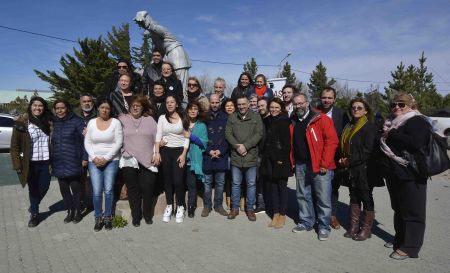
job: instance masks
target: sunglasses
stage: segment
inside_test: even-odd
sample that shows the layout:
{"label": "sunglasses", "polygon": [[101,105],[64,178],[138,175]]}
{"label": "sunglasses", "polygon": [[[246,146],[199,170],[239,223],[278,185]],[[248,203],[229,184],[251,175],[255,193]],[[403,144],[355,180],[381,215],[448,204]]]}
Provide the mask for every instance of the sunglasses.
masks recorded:
{"label": "sunglasses", "polygon": [[188,83],[188,87],[197,87],[198,85],[199,84],[194,84]]}
{"label": "sunglasses", "polygon": [[394,102],[390,104],[391,109],[393,109],[397,106],[402,109],[403,108],[405,108],[406,104],[403,102]]}
{"label": "sunglasses", "polygon": [[360,106],[355,106],[350,108],[352,109],[350,110],[355,111],[360,111],[364,110],[364,107]]}
{"label": "sunglasses", "polygon": [[125,66],[117,66],[119,70],[120,69],[126,69],[129,67]]}

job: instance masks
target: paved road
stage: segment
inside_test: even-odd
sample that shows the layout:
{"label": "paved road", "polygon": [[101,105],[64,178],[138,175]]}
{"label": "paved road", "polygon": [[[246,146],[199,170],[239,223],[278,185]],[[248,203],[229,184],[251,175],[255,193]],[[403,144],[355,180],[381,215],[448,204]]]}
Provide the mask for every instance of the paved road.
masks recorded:
{"label": "paved road", "polygon": [[[294,222],[291,218],[284,229],[276,230],[266,227],[270,219],[265,215],[258,215],[257,222],[249,222],[242,212],[233,222],[215,213],[206,218],[199,217],[200,209],[194,219],[186,219],[183,224],[177,224],[173,221],[167,224],[160,222],[160,216],[155,217],[155,223],[150,226],[144,224],[137,228],[130,226],[124,228],[94,233],[93,228],[94,223],[92,213],[88,214],[79,224],[64,224],[62,220],[65,216],[57,183],[52,182],[49,193],[43,201],[41,208],[46,218],[38,227],[31,229],[27,227],[28,216],[27,207],[28,201],[27,190],[18,185],[0,186],[0,272],[209,272],[399,272],[450,272],[450,212],[450,177],[446,174],[435,178],[429,183],[427,228],[424,245],[419,259],[411,259],[404,261],[396,261],[389,258],[390,250],[383,247],[384,241],[393,237],[392,212],[389,206],[389,199],[385,188],[377,188],[374,193],[377,212],[376,216],[378,223],[372,238],[364,242],[357,242],[343,237],[344,230],[333,231],[328,242],[319,242],[314,232],[295,234],[291,232]],[[341,192],[340,206],[339,211],[341,218],[345,218],[348,200],[347,189],[343,188]],[[295,215],[295,201],[291,211],[290,216]],[[289,194],[294,200],[294,190]],[[288,184],[293,187],[293,180]]]}

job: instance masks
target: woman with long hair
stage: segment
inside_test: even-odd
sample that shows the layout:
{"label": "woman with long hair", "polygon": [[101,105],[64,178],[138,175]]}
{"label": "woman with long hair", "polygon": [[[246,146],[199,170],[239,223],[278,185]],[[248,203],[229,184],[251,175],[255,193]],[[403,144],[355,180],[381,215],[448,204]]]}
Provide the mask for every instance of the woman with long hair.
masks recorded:
{"label": "woman with long hair", "polygon": [[[112,230],[113,187],[119,167],[120,151],[123,140],[123,131],[120,121],[111,117],[112,102],[105,98],[101,98],[97,103],[98,117],[89,121],[84,143],[85,149],[89,156],[89,161],[88,166],[93,192],[93,197],[95,222],[94,231],[100,231],[104,226],[106,230]],[[102,208],[103,200],[103,192],[105,195],[105,209]]]}
{"label": "woman with long hair", "polygon": [[253,88],[254,82],[253,84],[253,79],[250,74],[251,73],[245,72],[243,72],[239,77],[237,85],[233,90],[231,95],[231,99],[235,102],[237,101],[237,98],[244,96],[249,97],[254,92]]}
{"label": "woman with long hair", "polygon": [[[338,170],[342,179],[340,183],[345,186],[349,187],[350,203],[350,227],[344,235],[344,237],[351,238],[357,241],[362,241],[371,237],[371,231],[375,215],[374,202],[372,194],[374,186],[378,186],[378,182],[373,179],[377,176],[372,175],[373,165],[370,160],[373,154],[374,145],[377,133],[377,129],[372,121],[373,117],[372,111],[368,103],[363,98],[356,98],[350,101],[348,112],[349,111],[351,118],[350,122],[345,126],[341,135],[338,150]],[[360,228],[360,222],[361,208],[363,208],[363,221]]]}
{"label": "woman with long hair", "polygon": [[51,145],[52,149],[51,162],[53,175],[58,178],[59,187],[65,205],[67,210],[67,215],[63,223],[73,222],[76,223],[81,222],[82,216],[80,209],[81,180],[81,176],[84,172],[82,161],[87,159],[84,155],[84,134],[85,124],[83,120],[72,112],[69,103],[62,99],[57,99],[53,105],[54,113],[53,132],[51,138]]}
{"label": "woman with long hair", "polygon": [[292,164],[290,159],[291,143],[290,129],[291,123],[285,106],[282,100],[278,98],[273,98],[269,104],[269,110],[270,114],[265,125],[265,135],[264,148],[261,161],[261,174],[268,180],[271,205],[273,212],[273,216],[269,226],[278,229],[284,227],[286,219],[288,195],[287,184],[288,177],[292,175]]}
{"label": "woman with long hair", "polygon": [[[166,197],[166,201],[167,205],[164,212],[162,222],[169,222],[173,213],[174,203],[174,194],[175,192],[177,208],[175,219],[177,223],[182,223],[184,219],[185,209],[185,198],[184,181],[183,181],[187,151],[189,147],[189,139],[186,135],[186,128],[183,127],[183,113],[174,95],[167,95],[166,102],[167,113],[158,119],[154,161],[156,165],[162,164],[164,176],[164,186]],[[161,145],[163,142],[164,146]]]}
{"label": "woman with long hair", "polygon": [[49,188],[51,178],[49,169],[50,167],[50,156],[51,116],[51,112],[45,100],[40,97],[32,97],[29,103],[26,113],[19,116],[14,125],[11,140],[11,144],[10,153],[12,160],[13,169],[16,171],[22,186],[28,185],[30,206],[29,211],[31,215],[28,223],[28,227],[36,227],[39,223],[39,205],[46,194]]}
{"label": "woman with long hair", "polygon": [[205,122],[206,118],[200,103],[196,101],[193,101],[187,104],[184,120],[184,128],[187,128],[190,142],[189,149],[187,155],[187,160],[186,181],[188,189],[188,217],[193,218],[195,214],[195,210],[197,205],[197,181],[204,183],[205,181],[205,176],[203,172],[203,153],[206,149],[208,141],[208,134]]}

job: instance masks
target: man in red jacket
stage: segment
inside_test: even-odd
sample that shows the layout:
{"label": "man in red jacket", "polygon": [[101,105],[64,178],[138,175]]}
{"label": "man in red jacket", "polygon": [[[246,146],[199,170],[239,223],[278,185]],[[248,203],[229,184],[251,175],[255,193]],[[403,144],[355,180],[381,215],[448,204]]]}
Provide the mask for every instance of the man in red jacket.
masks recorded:
{"label": "man in red jacket", "polygon": [[299,206],[299,224],[291,230],[295,233],[312,230],[315,223],[318,222],[319,240],[323,241],[328,240],[330,232],[331,208],[331,196],[332,186],[331,182],[334,174],[333,170],[335,169],[334,155],[338,144],[338,138],[332,120],[323,113],[313,111],[309,106],[308,100],[306,94],[298,94],[293,99],[294,111],[291,117],[293,124],[293,134],[292,143],[295,162],[296,190],[297,199]]}

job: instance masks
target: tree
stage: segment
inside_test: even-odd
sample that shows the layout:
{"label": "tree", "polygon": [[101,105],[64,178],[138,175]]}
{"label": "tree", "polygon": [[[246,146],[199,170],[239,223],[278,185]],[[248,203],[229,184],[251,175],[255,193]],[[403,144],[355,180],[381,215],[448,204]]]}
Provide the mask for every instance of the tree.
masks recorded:
{"label": "tree", "polygon": [[123,22],[121,27],[117,28],[114,25],[112,28],[112,32],[107,32],[107,39],[103,39],[108,52],[112,55],[111,56],[117,60],[121,59],[131,61],[130,43],[129,26],[128,22],[125,24]]}
{"label": "tree", "polygon": [[430,113],[428,112],[444,107],[444,102],[443,97],[438,93],[435,85],[433,82],[433,74],[427,72],[427,66],[425,66],[426,58],[423,51],[419,60],[419,66],[417,67],[411,64],[406,69],[402,62],[396,67],[396,71],[391,72],[392,80],[388,82],[388,86],[385,89],[387,97],[391,99],[397,92],[402,91],[410,93],[414,98],[420,111],[424,113]]}
{"label": "tree", "polygon": [[312,99],[316,99],[320,98],[320,95],[324,88],[328,86],[332,86],[336,82],[333,78],[329,81],[326,74],[326,67],[322,64],[321,60],[312,73],[310,77],[310,82],[308,85],[310,95]]}
{"label": "tree", "polygon": [[[1,112],[6,113],[8,113],[13,116],[17,115],[21,113],[25,113],[28,107],[29,101],[26,94],[22,98],[18,96],[17,95],[16,99],[6,104],[1,106]],[[36,91],[34,95],[33,93],[33,97],[36,93]]]}
{"label": "tree", "polygon": [[296,77],[295,72],[294,74],[291,70],[291,66],[286,60],[286,62],[283,66],[282,71],[276,76],[282,78],[286,78],[286,84],[291,84],[295,86],[296,86],[297,90],[301,91],[303,88],[303,84],[302,82],[297,80]]}
{"label": "tree", "polygon": [[379,112],[384,116],[386,116],[389,112],[388,102],[387,97],[383,94],[379,92],[379,85],[375,86],[371,85],[369,89],[364,94],[364,98],[367,102],[371,108],[374,114],[378,112]]}
{"label": "tree", "polygon": [[142,47],[132,47],[132,59],[134,63],[139,65],[140,66],[136,68],[144,69],[146,66],[150,65],[152,58],[152,46],[150,40],[150,35],[148,34],[144,34],[143,37]]}
{"label": "tree", "polygon": [[250,74],[252,79],[254,80],[257,74],[258,68],[255,58],[252,57],[250,61],[245,64],[244,64],[243,68],[243,72],[248,72]]}
{"label": "tree", "polygon": [[54,71],[47,70],[46,73],[34,70],[38,77],[50,84],[50,89],[54,92],[53,99],[67,99],[71,105],[77,105],[80,95],[87,92],[91,93],[95,98],[99,96],[103,93],[104,83],[115,66],[115,61],[108,56],[108,52],[104,43],[101,37],[97,39],[89,39],[79,40],[79,49],[73,49],[73,55],[66,54],[60,59],[61,69],[64,76],[60,76]]}

